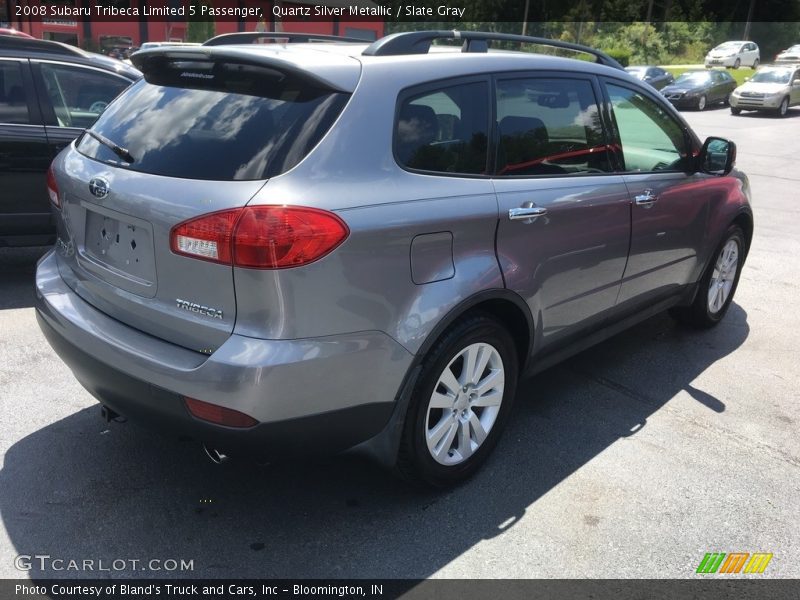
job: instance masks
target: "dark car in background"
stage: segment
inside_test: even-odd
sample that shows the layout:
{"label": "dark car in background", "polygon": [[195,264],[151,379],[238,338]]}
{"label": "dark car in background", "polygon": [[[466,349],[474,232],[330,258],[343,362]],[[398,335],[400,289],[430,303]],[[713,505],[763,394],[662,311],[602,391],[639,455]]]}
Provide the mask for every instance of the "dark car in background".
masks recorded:
{"label": "dark car in background", "polygon": [[54,243],[55,226],[52,218],[46,185],[46,170],[56,154],[93,123],[109,102],[141,76],[138,70],[117,60],[83,51],[68,45],[18,36],[0,36],[0,191],[0,246],[25,246]]}
{"label": "dark car in background", "polygon": [[624,69],[633,76],[640,80],[650,84],[654,88],[659,90],[674,82],[674,76],[662,68],[655,66],[629,66]]}
{"label": "dark car in background", "polygon": [[690,108],[703,111],[706,107],[715,104],[727,104],[730,95],[737,86],[735,79],[725,71],[719,70],[710,70],[706,71],[688,71],[683,73],[670,85],[663,88],[661,92],[673,105],[680,109]]}

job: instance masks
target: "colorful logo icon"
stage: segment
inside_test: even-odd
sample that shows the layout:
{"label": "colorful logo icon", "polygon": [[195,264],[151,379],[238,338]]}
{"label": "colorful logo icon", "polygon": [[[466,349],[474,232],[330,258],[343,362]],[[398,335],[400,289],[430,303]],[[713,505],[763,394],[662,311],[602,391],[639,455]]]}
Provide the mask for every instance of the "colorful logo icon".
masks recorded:
{"label": "colorful logo icon", "polygon": [[706,553],[696,570],[697,573],[708,574],[713,574],[764,573],[767,566],[773,557],[773,553]]}

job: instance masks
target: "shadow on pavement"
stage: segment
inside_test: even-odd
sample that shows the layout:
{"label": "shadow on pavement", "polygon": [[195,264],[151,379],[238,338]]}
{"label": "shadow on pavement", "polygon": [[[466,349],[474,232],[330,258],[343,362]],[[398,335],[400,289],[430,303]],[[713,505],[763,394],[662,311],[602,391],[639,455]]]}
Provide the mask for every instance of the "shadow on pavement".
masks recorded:
{"label": "shadow on pavement", "polygon": [[33,247],[29,248],[0,248],[0,310],[4,309],[23,308],[33,306],[35,298],[34,279],[36,264],[39,258],[48,251],[51,247]]}
{"label": "shadow on pavement", "polygon": [[[492,457],[477,476],[454,491],[436,492],[411,488],[359,457],[343,456],[323,463],[258,467],[241,461],[212,466],[195,442],[183,442],[146,431],[132,424],[104,424],[95,405],[41,429],[10,446],[0,473],[0,515],[5,531],[19,554],[47,554],[68,560],[160,559],[193,560],[193,572],[125,570],[114,574],[144,577],[307,577],[421,578],[429,576],[481,542],[514,527],[533,503],[618,440],[638,434],[656,412],[678,394],[685,391],[716,414],[725,410],[724,403],[691,384],[706,368],[737,349],[749,335],[746,311],[734,303],[722,325],[712,330],[698,333],[681,328],[666,314],[654,318],[521,384],[512,420]],[[93,577],[99,573],[43,570],[35,564],[30,577]],[[589,528],[596,516],[580,514],[580,502],[574,518]],[[59,391],[53,390],[52,402],[59,402]]]}

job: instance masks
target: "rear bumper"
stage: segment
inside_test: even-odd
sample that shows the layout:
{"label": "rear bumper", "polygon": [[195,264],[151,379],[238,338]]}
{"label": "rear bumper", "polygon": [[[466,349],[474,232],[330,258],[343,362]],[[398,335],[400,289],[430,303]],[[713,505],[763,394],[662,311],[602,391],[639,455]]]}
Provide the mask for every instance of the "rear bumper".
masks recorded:
{"label": "rear bumper", "polygon": [[[36,274],[37,317],[46,338],[83,386],[99,400],[127,418],[159,429],[191,436],[230,452],[251,451],[267,458],[337,452],[358,444],[378,434],[386,426],[395,404],[395,397],[413,357],[386,334],[374,331],[304,340],[263,340],[233,335],[213,354],[208,357],[153,337],[113,320],[81,299],[61,279],[54,251],[40,261]],[[247,429],[226,427],[199,420],[190,414],[183,403],[184,395],[243,412],[259,420],[259,425]]]}

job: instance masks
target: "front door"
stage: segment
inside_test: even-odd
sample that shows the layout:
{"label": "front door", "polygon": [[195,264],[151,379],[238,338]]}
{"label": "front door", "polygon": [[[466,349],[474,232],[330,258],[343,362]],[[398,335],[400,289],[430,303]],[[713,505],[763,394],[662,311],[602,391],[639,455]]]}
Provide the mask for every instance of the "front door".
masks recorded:
{"label": "front door", "polygon": [[645,95],[622,84],[608,81],[606,87],[612,110],[612,122],[616,131],[619,156],[624,172],[624,179],[630,193],[632,209],[630,254],[617,303],[639,303],[678,291],[695,277],[707,223],[710,190],[705,183],[709,176],[687,173],[692,151],[682,125],[670,115],[667,109]]}

